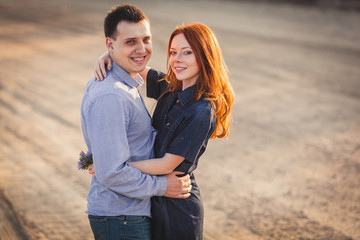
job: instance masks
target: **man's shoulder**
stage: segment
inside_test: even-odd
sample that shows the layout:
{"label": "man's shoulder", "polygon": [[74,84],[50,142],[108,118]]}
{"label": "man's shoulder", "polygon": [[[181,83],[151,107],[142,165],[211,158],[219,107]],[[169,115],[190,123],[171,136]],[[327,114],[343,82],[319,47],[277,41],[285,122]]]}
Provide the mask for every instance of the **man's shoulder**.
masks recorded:
{"label": "man's shoulder", "polygon": [[[119,99],[126,98],[126,96],[123,92],[128,91],[128,87],[118,79],[115,79],[113,75],[112,74],[108,74],[108,76],[102,81],[95,81],[90,84],[88,88],[90,96],[90,98],[94,101],[97,99],[107,96],[109,96],[116,95]],[[123,90],[125,91],[120,91]]]}

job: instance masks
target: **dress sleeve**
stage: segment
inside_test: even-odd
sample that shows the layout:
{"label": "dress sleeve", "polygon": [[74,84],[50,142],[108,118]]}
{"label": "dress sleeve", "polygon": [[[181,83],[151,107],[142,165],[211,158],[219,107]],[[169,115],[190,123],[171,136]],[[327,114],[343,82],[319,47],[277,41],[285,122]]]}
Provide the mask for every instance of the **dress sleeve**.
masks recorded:
{"label": "dress sleeve", "polygon": [[165,80],[159,81],[160,80],[164,78],[165,78],[166,74],[163,73],[154,69],[150,69],[147,75],[146,83],[147,91],[147,97],[156,99],[157,100],[168,88],[168,84]]}
{"label": "dress sleeve", "polygon": [[169,145],[166,152],[184,157],[189,162],[193,163],[196,158],[205,150],[207,143],[213,131],[215,122],[214,118],[211,119],[211,107],[209,103],[207,106],[202,105],[203,107],[199,108],[195,111],[182,122],[177,127],[175,131],[173,139]]}

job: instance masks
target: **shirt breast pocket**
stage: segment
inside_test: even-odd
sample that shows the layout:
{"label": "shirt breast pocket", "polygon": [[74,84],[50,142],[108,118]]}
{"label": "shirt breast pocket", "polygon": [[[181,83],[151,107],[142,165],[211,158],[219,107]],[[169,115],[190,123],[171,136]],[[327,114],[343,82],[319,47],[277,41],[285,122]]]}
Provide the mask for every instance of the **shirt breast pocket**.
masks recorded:
{"label": "shirt breast pocket", "polygon": [[173,133],[174,133],[177,128],[179,124],[179,119],[177,118],[175,118],[171,116],[166,116],[165,119],[165,125],[164,127],[166,128],[168,132]]}

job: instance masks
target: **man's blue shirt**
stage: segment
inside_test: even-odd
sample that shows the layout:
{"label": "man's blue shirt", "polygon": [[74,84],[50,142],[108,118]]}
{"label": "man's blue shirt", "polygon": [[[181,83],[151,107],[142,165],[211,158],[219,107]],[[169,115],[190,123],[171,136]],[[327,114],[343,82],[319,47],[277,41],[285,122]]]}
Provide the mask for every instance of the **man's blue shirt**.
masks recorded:
{"label": "man's blue shirt", "polygon": [[151,125],[151,120],[138,90],[142,82],[137,81],[114,62],[104,81],[100,82],[90,79],[84,94],[81,109],[81,121],[84,138],[89,151],[93,154],[94,166],[96,177],[92,177],[88,198],[88,208],[87,213],[91,215],[104,216],[136,215],[141,216],[150,216],[150,197],[164,195],[167,187],[167,181],[165,175],[160,177],[143,174],[137,169],[129,165],[128,162],[149,159],[154,157],[153,148],[156,132]]}

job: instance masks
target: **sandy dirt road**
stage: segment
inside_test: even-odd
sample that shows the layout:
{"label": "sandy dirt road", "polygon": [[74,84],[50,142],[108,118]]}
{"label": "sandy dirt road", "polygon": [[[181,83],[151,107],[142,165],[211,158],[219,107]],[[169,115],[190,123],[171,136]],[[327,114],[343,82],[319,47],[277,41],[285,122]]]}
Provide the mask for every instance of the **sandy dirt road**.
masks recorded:
{"label": "sandy dirt road", "polygon": [[[143,1],[130,1],[143,9],[151,20],[153,37],[154,53],[149,65],[165,71],[165,56],[168,37],[175,26],[184,21],[202,21],[211,27],[217,35],[230,71],[232,83],[237,96],[233,111],[233,126],[230,139],[211,141],[196,173],[201,188],[205,206],[205,240],[314,239],[360,239],[360,27],[360,14],[355,12],[279,5],[271,5],[230,1],[186,1],[176,4],[172,1]],[[87,191],[90,179],[88,173],[77,171],[76,164],[79,151],[85,148],[80,127],[79,111],[83,90],[92,73],[94,59],[105,50],[102,26],[104,14],[119,1],[90,1],[0,0],[0,239],[93,239],[85,212]],[[150,112],[155,102],[147,101]]]}

